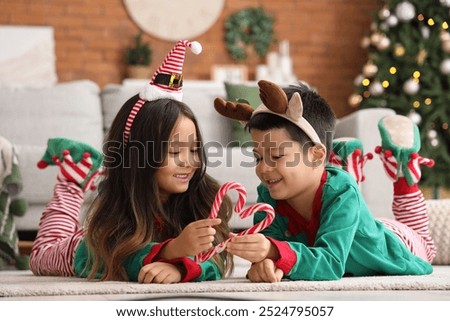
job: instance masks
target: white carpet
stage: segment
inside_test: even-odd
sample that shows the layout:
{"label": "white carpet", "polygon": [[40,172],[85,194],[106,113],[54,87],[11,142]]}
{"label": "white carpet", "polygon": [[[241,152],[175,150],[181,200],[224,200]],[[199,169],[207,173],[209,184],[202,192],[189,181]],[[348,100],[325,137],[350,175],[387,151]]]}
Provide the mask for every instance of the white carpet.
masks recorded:
{"label": "white carpet", "polygon": [[152,284],[142,284],[127,282],[103,282],[93,281],[72,277],[36,277],[29,271],[0,271],[0,297],[11,297],[60,296],[80,295],[149,294],[177,294],[186,296],[204,293],[225,292],[254,292],[319,291],[354,291],[419,290],[450,291],[450,266],[434,266],[434,271],[431,275],[419,276],[388,276],[366,277],[350,277],[335,281],[283,281],[279,283],[252,283],[242,277],[244,270],[238,266],[235,275],[228,279],[216,281],[162,285]]}

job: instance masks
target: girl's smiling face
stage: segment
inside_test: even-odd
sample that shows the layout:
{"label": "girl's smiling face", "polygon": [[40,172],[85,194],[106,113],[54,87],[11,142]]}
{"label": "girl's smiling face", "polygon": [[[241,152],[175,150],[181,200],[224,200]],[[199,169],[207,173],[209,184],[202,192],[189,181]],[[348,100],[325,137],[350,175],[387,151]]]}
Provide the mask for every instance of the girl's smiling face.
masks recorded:
{"label": "girl's smiling face", "polygon": [[279,200],[293,200],[300,196],[306,192],[311,192],[311,188],[317,188],[317,175],[314,169],[318,167],[319,162],[313,162],[312,147],[305,150],[300,143],[292,140],[285,128],[276,128],[263,131],[255,129],[251,129],[251,134],[254,144],[254,153],[256,160],[256,174],[268,189],[272,198]]}
{"label": "girl's smiling face", "polygon": [[186,191],[189,186],[189,182],[200,165],[199,155],[200,151],[199,143],[197,139],[195,123],[187,117],[181,116],[175,125],[170,136],[168,144],[168,151],[164,163],[157,171],[155,175],[159,188],[162,201],[165,201],[171,194],[182,193]]}

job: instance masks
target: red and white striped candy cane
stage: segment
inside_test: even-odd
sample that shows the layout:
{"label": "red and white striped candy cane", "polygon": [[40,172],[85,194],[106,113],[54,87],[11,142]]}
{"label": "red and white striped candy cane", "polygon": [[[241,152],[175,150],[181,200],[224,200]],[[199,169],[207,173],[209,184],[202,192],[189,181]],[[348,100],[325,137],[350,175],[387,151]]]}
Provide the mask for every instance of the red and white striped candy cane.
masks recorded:
{"label": "red and white striped candy cane", "polygon": [[[220,207],[228,191],[235,189],[239,195],[238,200],[236,204],[234,209],[236,213],[240,213],[245,204],[247,193],[244,187],[240,183],[232,182],[227,182],[220,187],[215,197],[209,217],[210,218],[217,218]],[[227,243],[223,242],[205,252],[197,254],[194,258],[194,261],[198,263],[206,261],[214,255],[221,252],[225,249],[226,244]]]}
{"label": "red and white striped candy cane", "polygon": [[270,225],[273,221],[275,217],[275,213],[274,209],[271,205],[264,203],[257,203],[242,211],[239,215],[242,219],[247,217],[259,211],[265,211],[267,214],[264,220],[249,228],[235,235],[238,236],[257,233],[263,230]]}
{"label": "red and white striped candy cane", "polygon": [[228,191],[235,189],[239,193],[239,197],[234,209],[235,213],[239,213],[245,205],[247,193],[243,185],[239,183],[233,182],[227,182],[220,187],[215,197],[209,217],[210,218],[217,218],[220,207]]}
{"label": "red and white striped candy cane", "polygon": [[196,263],[203,262],[209,259],[216,254],[221,253],[225,249],[227,244],[231,239],[232,237],[245,235],[257,233],[263,230],[270,225],[273,221],[275,217],[275,213],[274,209],[271,205],[264,203],[258,203],[253,205],[239,213],[240,218],[245,218],[259,211],[265,211],[267,214],[264,220],[253,226],[237,234],[232,236],[214,247],[205,252],[199,254],[194,258]]}

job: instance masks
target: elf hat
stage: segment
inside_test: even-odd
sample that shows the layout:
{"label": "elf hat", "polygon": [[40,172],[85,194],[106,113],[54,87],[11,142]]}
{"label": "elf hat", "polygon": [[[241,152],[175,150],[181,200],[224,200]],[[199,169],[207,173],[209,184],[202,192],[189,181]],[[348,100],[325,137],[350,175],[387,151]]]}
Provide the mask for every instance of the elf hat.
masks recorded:
{"label": "elf hat", "polygon": [[202,50],[202,47],[200,43],[195,41],[179,40],[165,58],[162,64],[155,72],[149,83],[140,91],[139,96],[140,98],[132,109],[126,123],[124,133],[124,141],[128,143],[128,140],[132,124],[137,113],[145,102],[155,100],[162,98],[168,98],[180,101],[182,100],[182,83],[183,85],[182,69],[185,58],[186,47],[189,47],[194,54],[200,54]]}

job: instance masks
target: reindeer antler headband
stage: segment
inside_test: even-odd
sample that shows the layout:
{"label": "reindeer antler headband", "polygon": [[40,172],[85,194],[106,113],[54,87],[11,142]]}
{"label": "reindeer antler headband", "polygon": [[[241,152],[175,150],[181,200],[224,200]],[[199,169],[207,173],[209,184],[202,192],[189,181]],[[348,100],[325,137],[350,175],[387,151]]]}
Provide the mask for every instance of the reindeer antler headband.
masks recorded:
{"label": "reindeer antler headband", "polygon": [[249,104],[238,102],[225,101],[221,98],[216,98],[214,102],[214,106],[217,112],[226,117],[237,120],[246,122],[248,121],[257,114],[264,113],[275,114],[288,120],[298,126],[310,138],[313,143],[320,144],[321,141],[317,133],[307,120],[303,116],[303,105],[300,94],[297,92],[294,93],[289,101],[286,94],[281,87],[269,81],[263,80],[258,82],[260,92],[259,94],[262,101],[262,104],[254,110]]}

